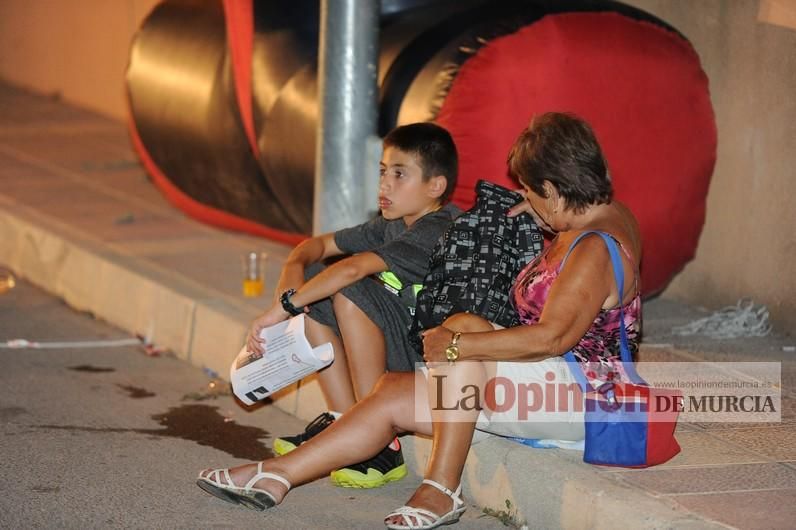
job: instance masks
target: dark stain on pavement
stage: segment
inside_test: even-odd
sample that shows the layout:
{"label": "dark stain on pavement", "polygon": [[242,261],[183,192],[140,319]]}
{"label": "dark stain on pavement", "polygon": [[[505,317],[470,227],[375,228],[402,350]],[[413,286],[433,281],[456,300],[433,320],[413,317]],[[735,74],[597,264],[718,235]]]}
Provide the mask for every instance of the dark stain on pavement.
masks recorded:
{"label": "dark stain on pavement", "polygon": [[228,421],[218,412],[218,408],[205,405],[191,404],[171,408],[165,413],[154,415],[150,417],[158,422],[164,429],[141,429],[105,428],[62,425],[45,425],[31,426],[43,429],[106,433],[122,433],[131,432],[159,437],[170,437],[193,441],[200,445],[212,447],[225,452],[234,457],[255,461],[273,457],[272,451],[264,446],[261,440],[269,436],[268,432],[260,428],[240,425],[233,421]]}
{"label": "dark stain on pavement", "polygon": [[200,445],[209,446],[224,451],[237,458],[252,460],[260,460],[274,456],[270,449],[265,448],[259,440],[269,436],[268,432],[260,428],[240,425],[232,421],[226,421],[224,417],[218,413],[218,408],[205,405],[191,404],[170,408],[166,413],[151,416],[165,427],[165,431],[152,432],[161,436],[175,437],[195,441]]}
{"label": "dark stain on pavement", "polygon": [[26,409],[19,407],[15,407],[0,407],[0,421],[4,422],[9,420],[15,417],[27,413]]}
{"label": "dark stain on pavement", "polygon": [[75,371],[85,372],[92,373],[102,373],[115,372],[115,368],[105,367],[98,367],[90,365],[81,365],[77,366],[68,367],[68,369]]}
{"label": "dark stain on pavement", "polygon": [[156,394],[142,388],[129,385],[125,385],[117,384],[116,386],[127,392],[129,397],[136,399],[151,397],[154,397]]}
{"label": "dark stain on pavement", "polygon": [[55,493],[60,491],[60,487],[56,486],[33,486],[30,490],[36,493]]}

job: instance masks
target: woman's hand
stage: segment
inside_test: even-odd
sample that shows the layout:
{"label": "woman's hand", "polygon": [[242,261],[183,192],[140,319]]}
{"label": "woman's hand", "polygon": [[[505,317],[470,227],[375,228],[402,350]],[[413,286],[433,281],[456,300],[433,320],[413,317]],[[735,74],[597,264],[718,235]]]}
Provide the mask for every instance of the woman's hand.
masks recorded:
{"label": "woman's hand", "polygon": [[439,326],[422,332],[423,339],[424,353],[423,358],[427,363],[440,362],[446,362],[447,359],[445,351],[450,344],[453,337],[454,332],[449,329],[442,326]]}
{"label": "woman's hand", "polygon": [[519,194],[523,197],[523,200],[511,207],[507,212],[507,217],[515,217],[523,213],[527,213],[532,216],[536,214],[535,213],[526,199],[527,193],[525,189],[518,189],[513,191]]}
{"label": "woman's hand", "polygon": [[508,217],[515,217],[525,213],[531,216],[538,227],[547,232],[552,233],[556,233],[539,215],[533,208],[527,198],[528,191],[522,189],[513,191],[521,195],[526,199],[512,206],[506,213]]}
{"label": "woman's hand", "polygon": [[290,315],[283,309],[279,303],[276,303],[268,310],[252,322],[249,334],[247,338],[247,351],[261,356],[265,353],[263,347],[265,340],[260,337],[260,332],[265,328],[274,325],[287,319]]}

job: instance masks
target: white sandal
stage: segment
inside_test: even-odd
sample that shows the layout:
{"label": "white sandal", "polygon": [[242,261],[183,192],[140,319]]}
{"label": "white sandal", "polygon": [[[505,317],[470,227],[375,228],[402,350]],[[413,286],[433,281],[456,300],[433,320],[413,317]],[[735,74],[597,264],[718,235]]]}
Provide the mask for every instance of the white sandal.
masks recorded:
{"label": "white sandal", "polygon": [[[429,530],[444,525],[452,524],[457,522],[466,509],[464,502],[460,496],[462,487],[460,483],[455,492],[430,479],[424,479],[422,484],[427,484],[435,488],[444,493],[452,499],[453,503],[452,510],[441,516],[427,510],[420,508],[408,506],[402,506],[385,517],[385,525],[392,530]],[[399,523],[388,524],[387,520],[396,516],[401,516],[403,520]]]}
{"label": "white sandal", "polygon": [[196,484],[207,492],[225,501],[237,504],[241,504],[248,508],[261,511],[274,506],[278,503],[274,496],[267,491],[252,486],[262,479],[269,479],[277,481],[286,486],[289,492],[291,485],[285,478],[273,473],[262,471],[262,462],[259,462],[256,473],[243,488],[235,485],[230,476],[228,468],[216,469],[205,475],[206,470],[200,471]]}

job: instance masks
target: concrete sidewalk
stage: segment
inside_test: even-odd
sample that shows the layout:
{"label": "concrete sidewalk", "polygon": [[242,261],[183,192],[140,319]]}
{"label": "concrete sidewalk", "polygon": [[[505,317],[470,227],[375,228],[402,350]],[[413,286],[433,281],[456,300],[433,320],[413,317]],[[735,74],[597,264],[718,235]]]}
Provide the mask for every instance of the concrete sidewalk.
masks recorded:
{"label": "concrete sidewalk", "polygon": [[[264,240],[225,232],[195,222],[167,204],[150,183],[131,150],[124,125],[0,83],[0,263],[66,301],[132,333],[144,335],[185,361],[223,376],[241,344],[249,321],[267,304],[271,293],[255,300],[242,297],[240,256],[249,249],[269,252],[267,286],[272,288],[288,248]],[[533,528],[605,528],[618,526],[649,528],[698,528],[731,526],[741,528],[792,528],[796,517],[796,371],[793,354],[782,349],[796,343],[796,338],[786,335],[723,342],[671,336],[671,327],[705,315],[698,309],[659,299],[645,305],[645,342],[640,353],[642,360],[782,361],[782,423],[770,424],[680,424],[678,437],[684,451],[667,464],[648,470],[604,469],[581,463],[581,453],[556,449],[536,450],[493,437],[474,446],[465,471],[465,494],[475,505],[505,511],[507,499],[518,510],[507,522],[526,523]],[[311,419],[324,407],[317,385],[307,382],[280,395],[273,405],[300,418]],[[406,439],[407,455],[415,473],[421,471],[429,450],[428,440]]]}

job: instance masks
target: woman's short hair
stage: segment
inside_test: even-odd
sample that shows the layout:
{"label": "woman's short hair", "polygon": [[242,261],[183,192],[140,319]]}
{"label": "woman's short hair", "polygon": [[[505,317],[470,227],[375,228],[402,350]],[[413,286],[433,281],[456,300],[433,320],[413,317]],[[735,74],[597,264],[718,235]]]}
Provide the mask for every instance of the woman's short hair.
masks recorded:
{"label": "woman's short hair", "polygon": [[570,113],[551,112],[537,116],[516,140],[508,156],[508,171],[538,195],[547,197],[543,184],[548,180],[564,199],[568,208],[582,212],[588,205],[611,203],[613,190],[605,159],[592,129],[584,120]]}

